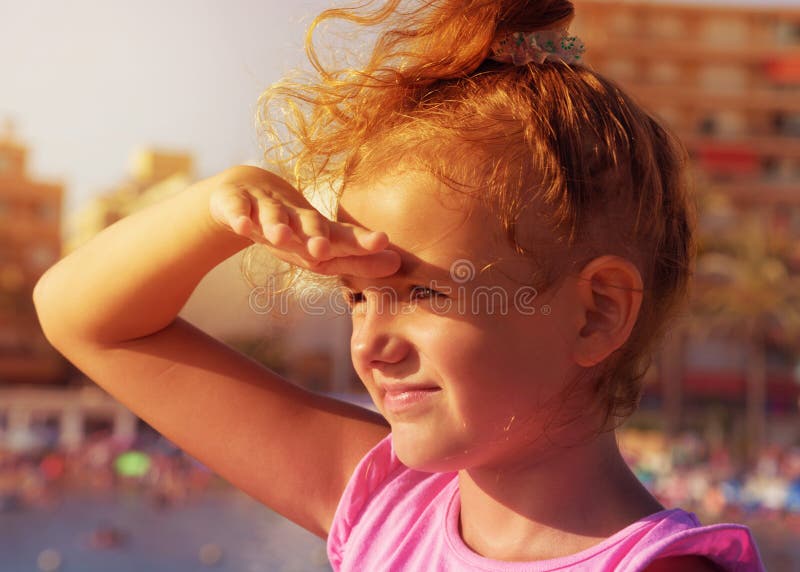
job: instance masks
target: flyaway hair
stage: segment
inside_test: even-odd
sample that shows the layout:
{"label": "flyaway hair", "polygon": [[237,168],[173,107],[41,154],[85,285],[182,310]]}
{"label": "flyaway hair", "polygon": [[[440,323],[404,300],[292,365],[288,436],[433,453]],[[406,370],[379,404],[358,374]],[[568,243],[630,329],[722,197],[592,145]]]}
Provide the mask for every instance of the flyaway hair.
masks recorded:
{"label": "flyaway hair", "polygon": [[[324,11],[310,28],[305,47],[315,71],[311,76],[277,83],[262,96],[259,116],[269,164],[277,165],[281,174],[305,193],[327,187],[341,194],[351,184],[401,168],[422,169],[435,175],[452,189],[471,194],[492,210],[498,231],[521,254],[530,258],[533,271],[527,283],[543,292],[596,256],[615,253],[637,264],[644,282],[644,297],[638,320],[627,343],[575,383],[589,384],[608,420],[622,421],[635,410],[652,353],[686,300],[695,251],[694,214],[686,182],[686,153],[676,138],[614,83],[583,65],[552,61],[516,65],[488,59],[491,44],[500,33],[566,29],[574,15],[573,3],[562,0],[521,1],[439,0],[404,2],[392,0]],[[376,38],[371,52],[358,67],[325,66],[312,41],[316,28],[332,21],[342,21]]]}

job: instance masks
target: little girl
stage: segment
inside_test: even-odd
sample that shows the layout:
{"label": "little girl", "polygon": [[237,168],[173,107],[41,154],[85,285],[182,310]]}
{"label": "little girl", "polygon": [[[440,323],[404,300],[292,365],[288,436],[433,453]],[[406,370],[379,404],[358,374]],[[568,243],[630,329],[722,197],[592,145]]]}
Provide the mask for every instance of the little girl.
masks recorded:
{"label": "little girl", "polygon": [[[686,295],[695,244],[681,148],[665,130],[613,83],[582,65],[583,45],[566,32],[574,7],[566,0],[440,0],[405,4],[392,0],[373,10],[330,10],[314,23],[338,18],[359,26],[383,25],[369,60],[358,69],[329,69],[308,46],[318,77],[305,83],[283,82],[264,94],[261,118],[278,160],[276,174],[253,167],[236,167],[116,223],[50,269],[35,287],[34,299],[44,331],[51,342],[91,378],[169,438],[238,487],[326,540],[335,571],[763,570],[749,529],[732,523],[703,527],[692,513],[662,507],[635,478],[620,454],[613,430],[636,408],[649,356]],[[196,285],[214,266],[254,242],[296,268],[341,278],[352,312],[351,352],[354,366],[382,415],[304,391],[176,317]],[[339,197],[333,221],[323,216],[308,202],[308,193],[327,186]]]}

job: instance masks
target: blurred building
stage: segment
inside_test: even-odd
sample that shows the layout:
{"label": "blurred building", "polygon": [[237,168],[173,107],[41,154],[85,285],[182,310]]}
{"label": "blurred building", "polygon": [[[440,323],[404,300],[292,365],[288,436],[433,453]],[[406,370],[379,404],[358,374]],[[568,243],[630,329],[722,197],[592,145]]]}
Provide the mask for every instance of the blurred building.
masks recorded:
{"label": "blurred building", "polygon": [[193,160],[189,154],[163,150],[143,149],[134,154],[131,160],[130,177],[113,188],[95,197],[69,217],[65,252],[70,252],[113,223],[146,206],[160,200],[185,188],[190,184],[193,173]]}
{"label": "blurred building", "polygon": [[[635,99],[666,122],[684,141],[696,168],[696,185],[705,202],[700,220],[701,249],[721,251],[717,272],[730,274],[727,327],[709,328],[700,336],[687,331],[675,333],[659,360],[662,367],[653,393],[662,399],[675,424],[680,416],[691,417],[691,404],[722,404],[735,412],[748,399],[770,414],[775,435],[785,430],[799,438],[795,422],[800,394],[800,372],[796,370],[800,343],[789,324],[798,302],[788,287],[800,273],[800,7],[704,5],[700,2],[673,3],[645,1],[576,0],[575,32],[585,41],[587,63],[622,85]],[[745,235],[745,220],[757,219],[762,235]]]}
{"label": "blurred building", "polygon": [[60,257],[61,249],[61,211],[63,188],[61,184],[37,180],[27,170],[28,149],[16,140],[9,126],[4,134],[0,134],[0,385],[11,383],[50,383],[64,381],[66,363],[48,343],[39,327],[32,300],[33,287],[43,272]]}
{"label": "blurred building", "polygon": [[136,437],[137,418],[123,405],[105,392],[96,387],[57,388],[52,387],[22,388],[5,387],[0,390],[0,417],[3,421],[3,429],[0,433],[0,443],[10,450],[31,449],[46,446],[59,446],[70,449],[80,446],[87,436],[107,431],[109,435],[122,444],[130,445]]}
{"label": "blurred building", "polygon": [[642,104],[662,118],[680,135],[701,169],[732,196],[744,202],[798,203],[797,178],[800,173],[800,9],[785,7],[703,5],[699,3],[632,2],[579,0],[576,25],[588,48],[587,59],[592,66],[617,81]]}

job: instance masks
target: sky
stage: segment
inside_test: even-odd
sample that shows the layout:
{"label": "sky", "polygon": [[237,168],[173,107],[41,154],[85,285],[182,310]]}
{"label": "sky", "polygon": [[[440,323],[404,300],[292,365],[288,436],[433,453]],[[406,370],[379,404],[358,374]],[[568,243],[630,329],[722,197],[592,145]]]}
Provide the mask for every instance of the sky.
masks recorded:
{"label": "sky", "polygon": [[328,5],[321,0],[136,0],[69,0],[0,0],[0,132],[8,119],[14,122],[17,138],[31,147],[30,170],[36,178],[63,182],[67,186],[66,212],[127,177],[130,154],[140,146],[153,146],[188,151],[195,155],[198,176],[207,176],[238,163],[258,160],[260,155],[254,123],[256,99],[263,89],[305,60],[302,49],[303,33],[315,14]]}
{"label": "sky", "polygon": [[[197,176],[205,177],[237,163],[258,161],[260,156],[254,122],[256,99],[264,88],[305,61],[302,44],[304,32],[314,15],[331,4],[328,0],[72,0],[0,0],[0,132],[5,119],[14,122],[17,138],[31,148],[30,169],[35,178],[60,181],[66,185],[65,209],[67,213],[126,178],[131,153],[144,145],[186,151],[195,155]],[[724,4],[778,4],[800,6],[800,0],[704,0]]]}

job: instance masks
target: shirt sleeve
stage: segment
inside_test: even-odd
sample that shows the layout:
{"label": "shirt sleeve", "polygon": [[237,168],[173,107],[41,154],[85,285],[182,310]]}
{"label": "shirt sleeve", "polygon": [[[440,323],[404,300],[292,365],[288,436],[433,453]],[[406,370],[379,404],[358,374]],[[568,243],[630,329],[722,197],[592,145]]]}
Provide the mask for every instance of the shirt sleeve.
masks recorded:
{"label": "shirt sleeve", "polygon": [[717,524],[687,529],[661,539],[636,554],[626,569],[635,572],[642,571],[655,560],[672,556],[695,555],[706,557],[727,572],[766,572],[755,542],[750,531],[746,526],[737,524]]}
{"label": "shirt sleeve", "polygon": [[390,433],[363,457],[355,469],[345,489],[336,509],[327,540],[327,551],[330,562],[334,570],[338,570],[341,565],[353,526],[357,523],[366,505],[375,492],[395,471],[399,470],[402,466],[392,449]]}

